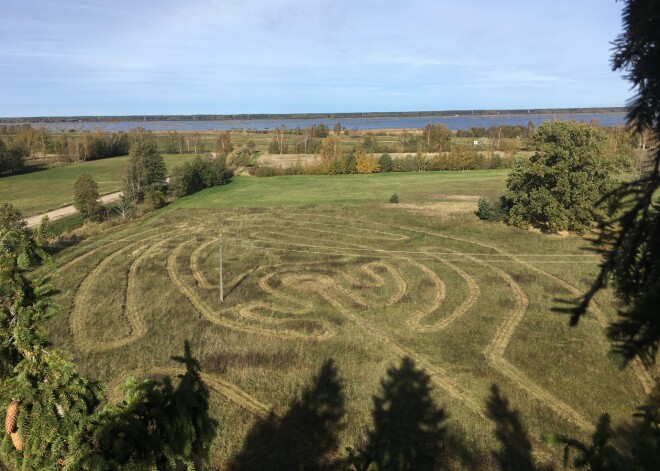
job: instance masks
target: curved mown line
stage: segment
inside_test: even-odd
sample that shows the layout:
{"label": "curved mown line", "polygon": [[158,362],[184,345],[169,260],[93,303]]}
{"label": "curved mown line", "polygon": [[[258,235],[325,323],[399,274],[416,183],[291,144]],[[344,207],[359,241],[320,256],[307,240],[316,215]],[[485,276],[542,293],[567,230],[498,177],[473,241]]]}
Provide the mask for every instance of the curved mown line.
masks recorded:
{"label": "curved mown line", "polygon": [[[639,358],[635,358],[630,364],[641,385],[646,395],[651,394],[655,387],[656,382],[648,370],[643,365]],[[573,296],[580,297],[583,293],[562,279],[542,269],[529,264],[528,262],[519,261],[514,255],[513,257],[517,262],[528,266],[534,271],[547,277],[553,280],[569,291]],[[600,325],[604,329],[608,327],[608,323],[604,314],[596,302],[592,300],[589,310],[593,313],[595,318]]]}
{"label": "curved mown line", "polygon": [[215,289],[219,286],[211,284],[205,276],[200,268],[199,258],[202,251],[203,251],[208,247],[215,243],[219,243],[218,240],[212,239],[198,246],[192,253],[190,257],[190,268],[193,275],[198,284],[201,288],[208,289]]}
{"label": "curved mown line", "polygon": [[69,318],[70,328],[73,335],[73,340],[79,350],[86,351],[93,351],[98,341],[93,341],[89,347],[83,339],[87,339],[86,332],[86,327],[82,320],[84,315],[83,311],[84,307],[98,301],[94,298],[94,292],[93,287],[96,282],[97,278],[101,277],[106,266],[123,253],[145,242],[141,240],[127,245],[111,254],[100,262],[85,278],[80,285],[74,296],[72,309]]}
{"label": "curved mown line", "polygon": [[[308,340],[324,340],[335,335],[336,331],[327,324],[323,324],[325,331],[319,334],[304,334],[298,331],[280,331],[236,323],[222,316],[223,313],[230,312],[233,308],[222,310],[216,314],[213,309],[206,305],[188,285],[183,280],[175,267],[177,258],[185,247],[185,242],[176,247],[169,256],[167,262],[168,273],[172,282],[181,292],[201,315],[209,321],[217,325],[242,332],[274,337]],[[282,319],[266,318],[252,314],[252,310],[264,309],[287,314],[288,310],[278,306],[261,303],[251,303],[237,309],[238,316],[248,319],[253,319],[257,317],[262,321],[281,324],[291,321],[291,319]]]}
{"label": "curved mown line", "polygon": [[61,272],[67,269],[71,266],[83,260],[92,255],[105,248],[109,245],[113,245],[119,243],[124,242],[143,235],[149,232],[156,230],[161,228],[153,228],[138,233],[132,234],[128,236],[110,241],[98,247],[89,250],[80,255],[75,257],[61,265],[57,266],[57,270]]}
{"label": "curved mown line", "polygon": [[[541,275],[549,278],[561,285],[575,296],[581,296],[582,293],[564,280],[524,260],[497,247],[477,241],[471,241],[466,239],[442,235],[426,231],[414,230],[417,232],[422,232],[439,237],[446,238],[469,243],[490,249]],[[639,359],[635,359],[631,365],[634,372],[646,394],[650,394],[654,388],[656,383],[646,368],[644,367]],[[596,302],[592,302],[588,312],[591,312],[599,323],[604,329],[608,324],[604,315]],[[408,228],[409,231],[414,229]]]}
{"label": "curved mown line", "polygon": [[[422,319],[429,316],[440,307],[446,296],[445,285],[437,275],[422,264],[415,261],[411,258],[398,253],[395,257],[422,268],[438,287],[439,291],[431,307],[417,313],[408,321],[409,328],[419,332],[431,332],[445,329],[456,320],[468,312],[479,296],[479,289],[477,284],[471,276],[457,266],[441,257],[430,254],[462,277],[467,282],[469,293],[468,298],[447,317],[430,326],[421,325]],[[367,245],[344,242],[339,242],[349,248],[368,249],[376,252],[391,253],[384,249],[375,249]],[[286,233],[271,231],[266,233],[291,238],[304,238],[305,236],[298,234],[291,235]],[[404,289],[390,304],[399,301],[405,293]],[[273,241],[273,239],[260,237],[256,239],[262,241]],[[397,285],[406,281],[398,276]],[[404,240],[410,238],[402,235],[396,240]],[[391,233],[385,233],[393,236],[398,234]],[[310,245],[310,247],[321,247],[323,246]],[[389,271],[394,275],[399,273]],[[460,252],[449,250],[458,254]],[[334,232],[324,231],[330,234]]]}
{"label": "curved mown line", "polygon": [[387,284],[386,280],[371,267],[380,267],[387,271],[392,278],[395,284],[396,290],[387,300],[387,305],[393,305],[400,301],[407,292],[407,285],[404,279],[394,267],[387,263],[379,261],[370,262],[360,266],[360,270],[366,273],[374,282],[366,282],[361,279],[359,280],[348,273],[344,272],[340,274],[349,284],[370,288],[381,288]]}
{"label": "curved mown line", "polygon": [[[341,313],[363,329],[366,333],[385,345],[391,353],[398,357],[407,356],[412,358],[422,367],[428,371],[434,383],[455,399],[468,405],[471,410],[482,417],[486,417],[480,402],[471,397],[465,389],[452,379],[445,369],[432,363],[428,359],[414,351],[402,345],[393,338],[377,330],[362,318],[345,307],[330,293],[325,290],[320,290],[320,294],[331,304],[337,308]],[[415,265],[433,279],[439,282],[436,286],[444,288],[438,291],[430,309],[436,310],[445,298],[444,283],[434,272],[424,265],[406,257],[397,257]],[[364,245],[348,244],[352,246],[369,247]]]}
{"label": "curved mown line", "polygon": [[[85,278],[76,291],[73,301],[73,307],[69,316],[70,328],[74,338],[74,342],[80,350],[90,352],[106,351],[124,346],[137,340],[146,334],[146,326],[142,318],[132,305],[137,289],[135,285],[135,272],[139,266],[154,250],[172,238],[162,239],[148,247],[145,242],[148,238],[127,245],[111,254],[99,262]],[[93,287],[107,265],[126,251],[142,244],[147,249],[131,263],[127,273],[127,282],[122,309],[122,315],[126,316],[130,329],[130,335],[121,339],[104,342],[94,339],[87,341],[87,330],[83,324],[81,310],[91,303],[97,302],[93,296]]]}
{"label": "curved mown line", "polygon": [[[562,417],[588,431],[593,430],[593,424],[584,418],[576,411],[565,403],[554,396],[542,387],[538,385],[508,361],[504,356],[506,350],[517,328],[523,320],[526,313],[529,301],[525,293],[509,274],[498,268],[488,263],[466,254],[466,258],[491,269],[501,277],[512,290],[516,299],[516,306],[511,316],[506,319],[499,327],[494,338],[484,351],[485,357],[495,369],[510,379],[529,394],[540,400]],[[465,239],[448,236],[430,231],[402,226],[395,226],[397,229],[430,235],[436,237],[452,239],[468,243],[472,243],[496,250],[486,244],[482,244]],[[335,217],[339,219],[345,218]],[[385,224],[375,223],[381,225]]]}
{"label": "curved mown line", "polygon": [[443,330],[450,326],[453,322],[457,320],[467,313],[477,301],[480,293],[480,288],[472,276],[454,264],[438,257],[441,263],[442,263],[451,269],[464,279],[468,287],[469,292],[468,296],[449,316],[445,317],[430,325],[422,325],[421,321],[425,316],[419,319],[416,325],[413,325],[413,329],[422,333],[435,332]]}

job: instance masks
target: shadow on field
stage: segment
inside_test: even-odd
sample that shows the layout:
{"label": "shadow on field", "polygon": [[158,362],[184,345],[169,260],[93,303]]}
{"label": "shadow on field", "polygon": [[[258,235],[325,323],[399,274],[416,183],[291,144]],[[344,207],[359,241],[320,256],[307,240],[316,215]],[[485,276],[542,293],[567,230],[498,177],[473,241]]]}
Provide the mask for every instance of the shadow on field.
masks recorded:
{"label": "shadow on field", "polygon": [[331,358],[323,366],[311,385],[303,391],[299,398],[292,401],[287,411],[280,417],[272,413],[267,417],[258,421],[248,433],[241,451],[230,460],[229,470],[329,470],[340,469],[341,465],[337,451],[339,443],[338,437],[345,412],[343,386],[334,362]]}
{"label": "shadow on field", "polygon": [[500,443],[500,450],[492,453],[497,464],[502,471],[515,471],[519,470],[532,471],[552,471],[552,467],[537,466],[534,459],[532,442],[521,419],[519,411],[511,408],[508,399],[502,395],[497,385],[493,384],[491,388],[491,393],[486,402],[486,415],[495,423],[495,437]]}
{"label": "shadow on field", "polygon": [[381,382],[381,393],[373,398],[373,408],[372,413],[373,425],[368,435],[366,444],[356,450],[349,449],[350,469],[361,471],[376,469],[380,471],[409,470],[429,471],[439,469],[451,469],[458,463],[462,463],[461,469],[473,469],[476,461],[472,453],[465,445],[460,433],[450,430],[446,423],[448,418],[446,411],[436,405],[432,397],[431,377],[422,369],[417,369],[413,359],[404,356],[399,366],[389,368],[386,376]]}

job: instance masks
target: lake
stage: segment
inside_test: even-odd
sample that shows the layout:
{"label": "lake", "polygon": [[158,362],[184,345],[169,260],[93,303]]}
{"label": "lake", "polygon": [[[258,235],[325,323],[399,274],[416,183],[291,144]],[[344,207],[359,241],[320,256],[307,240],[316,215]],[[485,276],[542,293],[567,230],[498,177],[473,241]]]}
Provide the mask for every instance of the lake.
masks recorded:
{"label": "lake", "polygon": [[197,131],[217,131],[237,129],[268,130],[283,125],[291,129],[323,124],[331,128],[339,121],[344,128],[362,130],[389,129],[419,129],[430,123],[437,124],[444,124],[451,130],[467,129],[471,127],[488,127],[498,125],[527,125],[530,120],[537,126],[544,121],[561,120],[589,122],[595,120],[606,126],[624,125],[626,120],[625,112],[610,112],[608,113],[559,113],[555,114],[493,115],[428,116],[325,119],[267,119],[164,121],[143,121],[139,120],[111,122],[94,121],[86,122],[68,122],[30,123],[34,126],[40,127],[44,126],[53,131],[73,129],[80,131],[102,130],[107,131],[127,131],[137,126],[154,131],[162,131],[175,130],[184,132]]}

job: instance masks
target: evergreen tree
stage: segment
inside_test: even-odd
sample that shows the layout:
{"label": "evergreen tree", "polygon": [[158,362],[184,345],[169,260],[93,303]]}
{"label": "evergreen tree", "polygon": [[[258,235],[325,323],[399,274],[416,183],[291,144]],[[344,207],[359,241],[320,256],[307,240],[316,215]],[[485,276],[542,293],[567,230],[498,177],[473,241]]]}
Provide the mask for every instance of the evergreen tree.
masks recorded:
{"label": "evergreen tree", "polygon": [[138,470],[153,470],[202,469],[208,461],[211,443],[218,423],[208,415],[208,390],[201,378],[199,362],[192,357],[190,346],[187,341],[184,346],[184,357],[174,357],[175,361],[184,365],[186,369],[175,386],[170,378],[166,377],[161,381],[149,380],[139,381],[129,377],[123,386],[125,393],[124,400],[119,404],[107,406],[97,417],[95,423],[94,440],[104,461],[110,469]]}
{"label": "evergreen tree", "polygon": [[[603,252],[604,258],[600,273],[573,313],[570,324],[575,325],[586,311],[591,300],[610,280],[618,296],[625,305],[618,318],[608,329],[608,336],[614,343],[614,348],[628,360],[639,357],[647,364],[655,363],[660,342],[660,203],[658,196],[660,185],[660,147],[657,147],[650,167],[640,178],[620,186],[615,192],[616,205],[622,210],[622,214],[614,220],[601,224],[598,246],[605,247]],[[627,71],[627,76],[637,91],[636,97],[629,103],[628,122],[640,132],[651,130],[658,141],[660,136],[660,2],[656,0],[626,0],[623,12],[624,32],[615,40],[614,69]]]}
{"label": "evergreen tree", "polygon": [[[75,367],[58,352],[49,348],[43,325],[58,309],[50,297],[54,291],[51,282],[53,264],[43,247],[46,228],[39,225],[35,231],[26,228],[20,213],[4,203],[0,208],[0,321],[2,325],[0,332],[0,402],[9,405],[6,432],[2,442],[3,455],[21,469],[53,469],[70,464],[90,452],[89,446],[83,438],[91,412],[98,403],[98,388],[77,374]],[[28,276],[30,270],[45,263],[44,274]]]}

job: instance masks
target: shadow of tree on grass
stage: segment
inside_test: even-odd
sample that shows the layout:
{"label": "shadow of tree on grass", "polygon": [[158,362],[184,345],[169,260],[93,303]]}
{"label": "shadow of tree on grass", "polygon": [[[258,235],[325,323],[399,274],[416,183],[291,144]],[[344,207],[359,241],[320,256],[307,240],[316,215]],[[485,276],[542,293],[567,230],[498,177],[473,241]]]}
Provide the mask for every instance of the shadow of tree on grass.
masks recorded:
{"label": "shadow of tree on grass", "polygon": [[491,393],[486,402],[486,414],[495,424],[495,437],[500,443],[500,450],[492,454],[501,471],[551,471],[552,467],[537,466],[533,454],[533,444],[523,423],[518,410],[512,409],[507,398],[502,395],[497,385],[493,384],[491,388]]}
{"label": "shadow of tree on grass", "polygon": [[366,444],[357,450],[349,449],[349,464],[354,470],[365,471],[372,469],[383,471],[402,471],[406,470],[427,471],[448,468],[451,462],[463,462],[469,468],[473,458],[471,451],[466,448],[461,437],[449,429],[446,423],[448,416],[444,409],[437,406],[432,396],[431,377],[422,369],[417,369],[413,359],[404,356],[399,366],[389,368],[386,376],[381,382],[382,391],[380,395],[373,398],[373,427],[368,435]]}
{"label": "shadow of tree on grass", "polygon": [[228,467],[232,471],[245,470],[326,470],[341,469],[337,451],[339,443],[338,434],[342,428],[342,422],[345,412],[343,387],[333,360],[328,360],[323,366],[311,385],[303,391],[300,397],[292,401],[285,415],[278,416],[273,413],[257,422],[248,433],[241,451],[232,458]]}

